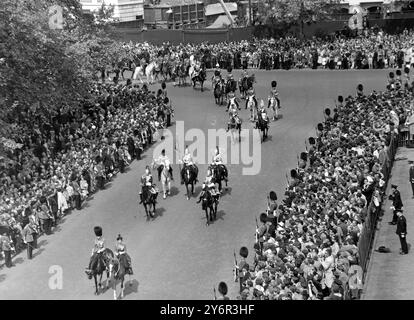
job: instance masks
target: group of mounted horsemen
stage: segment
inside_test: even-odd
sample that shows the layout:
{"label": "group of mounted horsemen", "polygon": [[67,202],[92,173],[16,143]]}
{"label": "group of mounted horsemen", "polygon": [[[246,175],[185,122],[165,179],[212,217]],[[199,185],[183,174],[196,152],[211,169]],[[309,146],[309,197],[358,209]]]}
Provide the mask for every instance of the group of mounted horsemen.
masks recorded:
{"label": "group of mounted horsemen", "polygon": [[[262,142],[266,139],[270,121],[263,100],[258,104],[253,86],[255,79],[254,75],[248,75],[244,68],[242,76],[237,83],[233,77],[231,68],[227,68],[228,74],[226,78],[222,77],[218,64],[211,80],[216,104],[227,106],[226,110],[229,114],[228,130],[237,130],[240,138],[242,120],[237,112],[241,110],[239,102],[235,95],[235,91],[239,88],[242,99],[246,100],[244,108],[250,110],[250,119],[263,134]],[[114,299],[117,299],[116,290],[116,284],[120,279],[121,285],[121,299],[124,295],[124,275],[132,275],[131,260],[126,251],[126,247],[120,235],[118,236],[114,254],[110,249],[106,248],[101,227],[94,227],[96,238],[89,265],[86,271],[89,278],[95,278],[95,294],[99,294],[103,274],[106,272],[107,278],[107,288],[109,288],[109,282],[113,282]],[[172,81],[179,79],[178,85],[186,85],[186,79],[188,74],[194,87],[199,83],[203,92],[203,83],[206,79],[206,68],[204,64],[190,58],[181,60],[177,65],[156,60],[150,63],[143,59],[138,67],[131,63],[117,70],[116,77],[120,74],[124,80],[124,71],[129,70],[133,71],[133,78],[142,81],[141,76],[146,75],[148,84],[154,83],[161,74],[166,81],[169,76]],[[162,186],[164,200],[170,194],[173,172],[170,161],[163,149],[158,159],[154,159],[151,165],[146,167],[145,172],[140,181],[141,190],[139,194],[140,202],[144,206],[147,218],[155,218],[157,199],[159,191],[154,182],[151,169],[157,168],[158,178]],[[217,218],[217,210],[222,190],[222,182],[228,183],[228,172],[221,155],[218,146],[216,148],[212,163],[208,167],[207,174],[197,203],[202,203],[202,209],[205,213],[207,226]],[[187,146],[180,167],[181,184],[186,186],[187,201],[194,193],[194,186],[198,181],[198,167],[194,162]],[[277,82],[272,80],[267,109],[273,110],[273,120],[277,120],[280,103],[277,90]]]}
{"label": "group of mounted horsemen", "polygon": [[[242,120],[237,112],[241,110],[239,100],[235,95],[235,91],[239,88],[241,99],[245,99],[245,109],[250,111],[250,121],[257,123],[255,127],[262,132],[262,143],[268,136],[269,124],[270,120],[267,113],[263,99],[259,104],[256,98],[254,87],[255,79],[254,75],[248,75],[246,69],[243,70],[242,75],[237,83],[233,76],[231,67],[227,69],[228,73],[226,78],[222,76],[218,65],[216,65],[216,69],[212,78],[212,85],[214,93],[215,102],[218,106],[224,104],[227,106],[226,110],[229,114],[229,119],[227,131],[232,130],[238,132],[239,142],[241,139],[241,132]],[[268,99],[267,109],[271,108],[273,115],[272,117],[274,121],[279,118],[279,114],[278,110],[281,108],[279,96],[277,89],[277,82],[272,80],[270,93]]]}

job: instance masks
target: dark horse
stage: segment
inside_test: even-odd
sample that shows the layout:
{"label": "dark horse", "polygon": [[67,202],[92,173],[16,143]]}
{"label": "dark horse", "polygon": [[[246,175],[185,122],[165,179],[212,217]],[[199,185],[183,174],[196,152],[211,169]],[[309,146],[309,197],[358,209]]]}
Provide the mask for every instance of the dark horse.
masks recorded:
{"label": "dark horse", "polygon": [[255,77],[254,75],[250,75],[252,76],[241,78],[239,81],[239,88],[241,96],[242,100],[243,99],[246,97],[246,93],[249,88],[253,86],[253,84],[255,81]]}
{"label": "dark horse", "polygon": [[222,105],[224,101],[225,89],[225,85],[223,80],[221,80],[217,82],[214,87],[214,91],[215,103],[219,105]]}
{"label": "dark horse", "polygon": [[204,90],[203,86],[206,79],[206,71],[204,66],[199,70],[198,74],[192,77],[193,88],[195,88],[197,82],[200,83],[202,93]]}
{"label": "dark horse", "polygon": [[217,216],[217,209],[219,200],[218,199],[218,194],[217,196],[213,196],[207,186],[204,191],[204,194],[201,199],[202,209],[205,213],[206,217],[206,225],[208,226],[212,221],[216,220]]}
{"label": "dark horse", "polygon": [[120,298],[122,299],[124,296],[124,285],[125,275],[128,274],[127,269],[128,264],[127,257],[125,254],[121,254],[118,258],[114,258],[111,265],[110,266],[110,277],[112,281],[113,285],[113,290],[114,300],[117,300],[117,291],[116,293],[117,281],[119,281],[120,279],[121,285],[121,291]]}
{"label": "dark horse", "polygon": [[[182,175],[184,185],[186,186],[186,192],[187,200],[190,200],[190,196],[193,195],[194,193],[194,185],[196,184],[197,180],[198,172],[198,168],[194,165],[187,165],[182,168],[181,176]],[[189,186],[191,186],[191,195],[190,195]]]}
{"label": "dark horse", "polygon": [[258,117],[256,123],[256,127],[254,127],[262,132],[262,137],[261,142],[264,142],[265,140],[268,136],[269,124],[269,120],[266,118],[264,118],[261,112],[258,112]]}
{"label": "dark horse", "polygon": [[[158,194],[158,192],[154,194],[151,192],[149,187],[147,186],[143,186],[142,189],[142,197],[143,201],[142,202],[145,209],[146,214],[147,218],[152,217],[150,218],[154,218],[156,210],[156,201]],[[151,208],[152,206],[153,210],[151,212]]]}
{"label": "dark horse", "polygon": [[[114,258],[114,254],[110,249],[106,248],[103,252],[99,253],[95,253],[96,255],[95,260],[92,264],[90,273],[88,273],[88,277],[90,280],[93,276],[95,283],[95,295],[98,295],[102,287],[102,277],[104,272],[106,271],[107,279],[106,287],[108,290],[109,286],[110,276],[109,272],[111,267],[111,264]],[[99,284],[98,281],[98,275],[99,277]]]}
{"label": "dark horse", "polygon": [[226,83],[225,89],[226,99],[228,102],[228,94],[231,92],[235,92],[237,89],[237,82],[235,80],[231,79],[229,79]]}
{"label": "dark horse", "polygon": [[211,164],[208,169],[212,172],[213,176],[212,181],[214,184],[218,184],[218,189],[221,193],[222,189],[222,181],[225,181],[227,188],[228,179],[227,175],[228,176],[226,168],[222,165],[215,164]]}

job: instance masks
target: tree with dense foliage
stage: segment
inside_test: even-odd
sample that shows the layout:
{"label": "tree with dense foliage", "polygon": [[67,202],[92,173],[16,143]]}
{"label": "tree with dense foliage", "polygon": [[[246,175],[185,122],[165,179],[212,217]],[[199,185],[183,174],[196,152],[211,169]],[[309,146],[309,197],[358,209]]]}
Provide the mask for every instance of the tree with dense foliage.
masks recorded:
{"label": "tree with dense foliage", "polygon": [[[102,8],[94,15],[84,15],[79,0],[1,0],[0,5],[0,118],[1,124],[0,137],[6,136],[7,124],[37,121],[48,119],[54,115],[64,106],[71,108],[78,108],[80,100],[89,96],[91,86],[99,68],[113,63],[109,49],[115,44],[109,37],[111,18],[111,8]],[[49,29],[48,7],[54,4],[59,4],[63,9],[64,26],[62,30],[53,30]]]}
{"label": "tree with dense foliage", "polygon": [[264,0],[262,1],[258,1],[257,14],[257,22],[274,26],[282,29],[286,29],[294,25],[300,25],[303,32],[304,24],[318,21],[330,18],[340,0]]}

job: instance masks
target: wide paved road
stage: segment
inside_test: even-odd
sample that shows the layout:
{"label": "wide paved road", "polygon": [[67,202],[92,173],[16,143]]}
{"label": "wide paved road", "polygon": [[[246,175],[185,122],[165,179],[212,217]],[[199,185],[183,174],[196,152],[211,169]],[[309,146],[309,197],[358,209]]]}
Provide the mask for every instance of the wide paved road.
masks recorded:
{"label": "wide paved road", "polygon": [[[271,139],[263,144],[261,152],[262,160],[260,173],[256,176],[241,176],[241,166],[229,165],[231,190],[221,200],[217,221],[206,228],[204,216],[194,199],[187,201],[184,197],[185,191],[178,181],[178,166],[174,166],[176,179],[173,197],[159,201],[158,215],[154,221],[147,222],[142,207],[137,205],[138,180],[146,165],[152,158],[152,149],[146,152],[146,159],[132,164],[128,173],[120,174],[104,191],[97,193],[84,209],[67,216],[55,234],[39,239],[40,249],[36,251],[32,261],[27,261],[24,253],[15,258],[16,268],[0,270],[0,299],[112,299],[112,292],[108,291],[97,297],[93,296],[94,288],[93,281],[88,280],[84,272],[94,239],[93,226],[102,225],[107,245],[112,248],[118,233],[122,233],[132,259],[135,273],[132,286],[126,290],[126,299],[213,299],[213,287],[220,281],[226,281],[230,288],[230,296],[235,297],[238,284],[232,283],[233,250],[245,245],[252,251],[254,239],[255,218],[265,208],[268,191],[274,189],[281,199],[285,186],[285,173],[296,165],[296,155],[304,150],[304,139],[315,134],[315,126],[323,117],[322,111],[327,106],[331,107],[338,94],[346,95],[355,93],[356,85],[361,82],[365,85],[366,91],[384,89],[387,71],[308,71],[257,72],[256,95],[266,99],[271,80],[277,79],[283,108],[283,118],[271,124]],[[169,86],[168,91],[176,110],[176,120],[184,120],[186,129],[193,128],[207,129],[225,127],[228,119],[223,107],[215,106],[211,91],[199,92],[189,88],[175,88]],[[63,271],[63,290],[53,290],[49,289],[49,267],[56,265],[61,266]],[[206,166],[200,164],[200,180],[204,179]],[[242,119],[247,120],[248,112],[242,109]],[[252,127],[246,120],[245,126]]]}

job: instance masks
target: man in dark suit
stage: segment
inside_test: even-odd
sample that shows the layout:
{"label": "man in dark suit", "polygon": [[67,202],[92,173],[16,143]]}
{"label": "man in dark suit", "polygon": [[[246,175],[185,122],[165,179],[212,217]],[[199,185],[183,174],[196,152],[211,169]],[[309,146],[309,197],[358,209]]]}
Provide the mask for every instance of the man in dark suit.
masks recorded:
{"label": "man in dark suit", "polygon": [[403,215],[403,214],[402,210],[398,210],[397,213],[398,218],[397,221],[397,228],[396,233],[399,237],[401,245],[401,247],[400,254],[403,255],[408,254],[408,248],[406,240],[407,230],[407,226],[406,219]]}
{"label": "man in dark suit", "polygon": [[412,160],[409,161],[410,166],[409,171],[409,179],[412,189],[412,198],[414,198],[414,161]]}
{"label": "man in dark suit", "polygon": [[397,190],[398,187],[396,185],[392,184],[391,187],[392,194],[389,196],[389,200],[392,200],[392,204],[391,208],[393,211],[393,218],[391,222],[388,223],[395,226],[397,223],[397,211],[402,209],[403,206],[400,193],[399,190]]}

